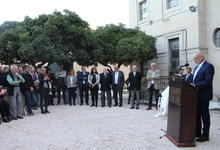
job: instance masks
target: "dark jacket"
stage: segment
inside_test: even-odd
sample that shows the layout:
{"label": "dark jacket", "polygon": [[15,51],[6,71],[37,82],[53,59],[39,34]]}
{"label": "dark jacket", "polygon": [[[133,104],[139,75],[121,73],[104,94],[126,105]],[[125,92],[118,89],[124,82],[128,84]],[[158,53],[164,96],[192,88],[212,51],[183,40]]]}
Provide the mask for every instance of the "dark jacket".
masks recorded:
{"label": "dark jacket", "polygon": [[183,75],[183,78],[185,81],[190,83],[193,79],[193,74],[190,73],[187,79],[186,80],[187,74]]}
{"label": "dark jacket", "polygon": [[[124,86],[125,81],[124,77],[124,73],[121,71],[119,71],[118,80],[118,86],[121,88],[125,87]],[[112,72],[112,85],[114,89],[115,79],[115,72]]]}
{"label": "dark jacket", "polygon": [[21,85],[22,91],[27,92],[25,91],[30,91],[30,87],[34,87],[34,82],[31,75],[28,73],[22,73],[22,77],[25,79],[25,83],[22,83]]}
{"label": "dark jacket", "polygon": [[100,76],[100,80],[101,90],[103,91],[107,91],[111,90],[112,78],[112,74],[111,73],[107,73],[107,76],[105,77],[104,73],[101,73]]}
{"label": "dark jacket", "polygon": [[[80,72],[77,76],[77,83],[79,88],[82,88],[83,84],[83,81],[85,81],[85,84],[87,88],[89,88],[88,79],[89,72],[85,72],[85,76],[83,73],[84,72]],[[84,80],[84,78],[85,78],[85,79]]]}
{"label": "dark jacket", "polygon": [[0,85],[4,87],[7,87],[7,77],[8,73],[5,72],[1,72],[0,75]]}
{"label": "dark jacket", "polygon": [[140,90],[141,90],[141,86],[142,74],[140,72],[136,72],[136,73],[135,77],[133,72],[130,72],[129,75],[128,80],[130,84],[130,90],[135,90],[133,89]]}
{"label": "dark jacket", "polygon": [[39,78],[39,90],[41,91],[44,87],[44,82],[46,82],[48,89],[49,87],[49,80],[45,81],[44,79],[44,75],[42,74],[40,74],[38,78]]}
{"label": "dark jacket", "polygon": [[[199,89],[198,94],[198,100],[212,100],[213,98],[213,85],[212,81],[213,83],[214,71],[214,66],[211,64],[205,61],[198,72],[194,80],[194,82],[193,82],[193,78],[191,82],[194,83],[197,88]],[[196,68],[195,69],[196,71]]]}

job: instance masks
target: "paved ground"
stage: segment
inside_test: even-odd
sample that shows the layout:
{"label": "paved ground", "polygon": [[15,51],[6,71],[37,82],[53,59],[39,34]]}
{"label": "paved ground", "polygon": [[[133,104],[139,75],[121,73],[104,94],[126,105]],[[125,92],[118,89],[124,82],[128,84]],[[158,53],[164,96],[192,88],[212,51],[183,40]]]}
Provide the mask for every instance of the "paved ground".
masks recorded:
{"label": "paved ground", "polygon": [[[8,124],[0,124],[0,150],[148,150],[152,149],[157,150],[174,150],[178,149],[169,141],[165,137],[161,139],[158,138],[164,134],[160,129],[166,129],[166,117],[162,118],[156,118],[152,117],[157,113],[155,110],[150,111],[146,111],[144,106],[139,110],[130,110],[128,105],[121,108],[117,107],[110,108],[104,107],[93,108],[86,106],[65,106],[63,105],[59,106],[51,106],[50,108],[51,114],[42,115],[39,110],[35,112],[35,116],[31,117],[26,117],[22,120],[14,121]],[[220,111],[211,111],[212,121],[210,142],[202,143],[197,143],[197,148],[188,148],[187,150],[218,150],[220,146]],[[184,148],[180,150],[185,150]]]}

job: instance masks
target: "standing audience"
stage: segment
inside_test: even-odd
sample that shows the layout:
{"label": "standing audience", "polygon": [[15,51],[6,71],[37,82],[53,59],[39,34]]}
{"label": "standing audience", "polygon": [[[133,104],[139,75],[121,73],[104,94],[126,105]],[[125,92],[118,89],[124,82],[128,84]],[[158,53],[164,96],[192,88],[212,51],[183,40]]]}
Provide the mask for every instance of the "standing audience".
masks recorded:
{"label": "standing audience", "polygon": [[[71,107],[72,103],[74,105],[76,105],[75,99],[76,99],[77,82],[77,75],[76,77],[75,72],[72,68],[68,73],[66,80],[66,82],[69,94],[69,104]],[[72,100],[73,98],[73,102]]]}
{"label": "standing audience", "polygon": [[22,108],[22,97],[20,89],[20,85],[25,82],[24,78],[18,73],[18,67],[15,65],[11,65],[10,68],[10,72],[7,76],[7,80],[8,84],[7,90],[9,98],[10,108],[10,112],[12,116],[12,119],[15,120],[19,119],[23,119]]}
{"label": "standing audience", "polygon": [[119,107],[122,107],[123,101],[123,89],[125,81],[124,77],[124,73],[121,71],[119,71],[119,69],[118,65],[114,65],[114,71],[112,73],[112,80],[113,96],[115,101],[115,105],[113,106],[118,106],[118,96],[119,98]]}
{"label": "standing audience", "polygon": [[[131,108],[129,109],[133,109],[135,108],[135,104],[136,105],[136,109],[139,109],[140,100],[140,96],[141,86],[142,75],[141,73],[137,71],[137,66],[135,65],[133,66],[132,67],[132,72],[129,73],[129,75],[128,80],[130,84],[131,96],[132,99],[131,104]],[[135,100],[135,96],[136,94],[136,98]],[[136,99],[136,103],[135,102]]]}
{"label": "standing audience", "polygon": [[111,89],[112,79],[112,74],[108,72],[108,68],[106,66],[103,70],[103,73],[100,74],[100,78],[101,92],[101,107],[105,107],[106,96],[104,95],[107,95],[107,101],[108,107],[111,107],[112,105]]}
{"label": "standing audience", "polygon": [[98,105],[98,93],[99,89],[100,75],[98,74],[96,66],[95,68],[94,66],[91,70],[91,72],[88,77],[88,82],[90,87],[91,93],[92,103],[91,107],[95,106],[96,108]]}
{"label": "standing audience", "polygon": [[11,121],[11,116],[9,110],[9,104],[4,98],[6,94],[6,91],[2,88],[4,87],[0,86],[0,117],[1,115],[0,119],[2,116],[2,120],[3,122],[7,122]]}
{"label": "standing audience", "polygon": [[[41,112],[42,114],[51,113],[48,110],[49,97],[50,87],[51,86],[50,79],[47,73],[46,72],[46,68],[42,68],[41,71],[42,69],[42,74],[39,75],[39,79],[40,83],[39,88],[40,86],[40,106]],[[45,110],[44,108],[45,106]]]}
{"label": "standing audience", "polygon": [[57,91],[58,101],[57,105],[61,104],[60,103],[61,97],[61,92],[62,90],[63,98],[63,103],[66,104],[67,104],[66,97],[66,88],[67,90],[65,82],[66,75],[66,71],[63,69],[63,65],[60,65],[59,68],[59,70],[56,75],[57,83]]}
{"label": "standing audience", "polygon": [[31,75],[30,76],[30,72],[29,74],[31,68],[29,66],[25,65],[24,67],[23,65],[23,69],[24,73],[23,71],[22,76],[24,78],[25,82],[21,84],[21,88],[23,89],[22,91],[24,92],[25,100],[27,107],[27,115],[30,116],[34,115],[32,111],[32,108],[35,102],[34,95],[31,94],[35,94],[34,91],[34,82]]}
{"label": "standing audience", "polygon": [[154,93],[156,104],[156,109],[158,108],[158,104],[159,92],[159,80],[158,80],[160,76],[160,72],[157,68],[157,67],[156,63],[151,63],[151,70],[148,71],[147,76],[147,82],[148,80],[147,88],[149,92],[149,105],[147,109],[147,110],[151,110],[152,106],[152,103],[153,95]]}
{"label": "standing audience", "polygon": [[89,88],[88,79],[89,72],[86,71],[86,67],[84,66],[82,66],[81,69],[82,71],[78,74],[77,79],[79,88],[80,96],[80,105],[83,105],[84,101],[84,97],[85,97],[85,101],[86,105],[89,105],[88,96],[88,92]]}

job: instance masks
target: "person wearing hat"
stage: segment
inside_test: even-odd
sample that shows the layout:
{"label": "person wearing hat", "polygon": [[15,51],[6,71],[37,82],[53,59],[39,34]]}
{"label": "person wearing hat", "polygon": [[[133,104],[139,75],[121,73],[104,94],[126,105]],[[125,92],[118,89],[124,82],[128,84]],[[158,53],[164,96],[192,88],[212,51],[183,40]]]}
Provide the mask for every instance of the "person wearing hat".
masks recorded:
{"label": "person wearing hat", "polygon": [[191,67],[187,66],[189,67],[186,67],[186,72],[187,72],[184,76],[183,74],[183,78],[185,81],[190,83],[192,81],[193,77],[192,73],[190,72],[192,71]]}

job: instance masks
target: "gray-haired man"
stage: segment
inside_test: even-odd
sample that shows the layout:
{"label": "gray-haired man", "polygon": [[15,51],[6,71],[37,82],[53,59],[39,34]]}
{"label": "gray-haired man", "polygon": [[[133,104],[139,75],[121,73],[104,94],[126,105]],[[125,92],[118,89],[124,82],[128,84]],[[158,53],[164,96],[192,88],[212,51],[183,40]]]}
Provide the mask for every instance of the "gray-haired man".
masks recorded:
{"label": "gray-haired man", "polygon": [[18,67],[15,65],[11,65],[10,68],[10,72],[7,76],[8,88],[7,86],[8,90],[7,91],[9,96],[10,110],[11,116],[12,114],[12,119],[16,120],[19,119],[23,119],[22,110],[22,96],[20,90],[20,84],[25,82],[24,78],[18,73]]}
{"label": "gray-haired man", "polygon": [[148,83],[147,88],[149,92],[149,105],[147,109],[148,110],[150,110],[152,106],[152,102],[153,94],[153,92],[155,97],[156,103],[156,110],[157,108],[158,103],[159,91],[159,80],[158,80],[160,76],[160,72],[157,68],[157,67],[156,63],[151,63],[151,70],[148,71],[147,76]]}

